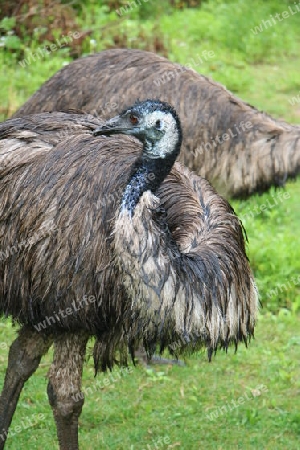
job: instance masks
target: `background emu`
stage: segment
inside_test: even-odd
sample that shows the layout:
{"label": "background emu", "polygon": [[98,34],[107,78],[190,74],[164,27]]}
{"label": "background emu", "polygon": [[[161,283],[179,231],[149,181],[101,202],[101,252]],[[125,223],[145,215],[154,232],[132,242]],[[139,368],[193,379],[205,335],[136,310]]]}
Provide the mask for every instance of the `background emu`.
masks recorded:
{"label": "background emu", "polygon": [[[77,114],[43,113],[0,123],[0,199],[0,238],[4,249],[19,241],[34,240],[20,252],[12,255],[0,264],[0,315],[11,316],[21,327],[19,335],[10,348],[8,366],[0,402],[0,432],[6,436],[23,385],[38,367],[42,355],[54,344],[54,359],[49,371],[48,396],[54,414],[61,449],[78,449],[77,427],[83,401],[78,401],[86,346],[89,337],[95,336],[94,357],[96,371],[112,367],[118,354],[121,363],[126,364],[128,346],[133,354],[136,344],[142,341],[149,354],[157,344],[161,350],[179,340],[186,342],[177,352],[193,351],[205,345],[210,353],[220,347],[227,348],[230,343],[246,342],[253,333],[257,311],[257,292],[246,255],[240,222],[227,202],[217,194],[207,181],[191,173],[177,163],[162,184],[158,185],[170,170],[180,146],[180,124],[175,112],[167,105],[156,102],[145,102],[133,107],[105,126],[97,118]],[[96,129],[110,134],[112,126],[119,131],[137,135],[144,144],[131,137],[92,136]],[[51,316],[57,319],[45,326],[37,327]],[[85,295],[94,296],[95,302],[81,302]],[[83,305],[75,311],[73,303]],[[144,177],[148,170],[154,177]]]}
{"label": "background emu", "polygon": [[294,178],[300,171],[300,127],[290,125],[272,118],[240,100],[221,85],[191,70],[152,53],[137,50],[121,49],[113,49],[76,60],[62,69],[43,85],[13,116],[16,117],[31,113],[54,110],[81,109],[89,113],[96,113],[105,118],[111,117],[113,107],[123,108],[131,104],[138,98],[142,100],[148,97],[159,98],[172,104],[182,118],[183,136],[183,148],[181,159],[188,167],[209,180],[221,194],[227,196],[246,197],[253,193],[267,191],[271,185],[282,186],[288,178]]}

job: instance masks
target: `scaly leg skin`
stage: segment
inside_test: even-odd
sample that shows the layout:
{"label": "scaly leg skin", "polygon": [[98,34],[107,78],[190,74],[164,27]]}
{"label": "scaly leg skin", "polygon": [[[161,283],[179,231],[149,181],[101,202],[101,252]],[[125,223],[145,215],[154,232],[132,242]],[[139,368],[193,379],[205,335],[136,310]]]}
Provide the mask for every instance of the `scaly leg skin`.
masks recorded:
{"label": "scaly leg skin", "polygon": [[56,424],[60,450],[78,450],[78,421],[84,401],[84,397],[81,388],[82,374],[87,342],[89,337],[85,332],[80,332],[76,333],[64,333],[54,339],[54,358],[48,374],[49,381],[48,386],[48,394],[49,402],[52,408],[54,417]]}
{"label": "scaly leg skin", "polygon": [[6,372],[3,390],[0,399],[0,450],[4,449],[4,447],[7,436],[8,429],[11,423],[13,415],[15,411],[20,394],[25,383],[38,367],[42,356],[48,351],[52,343],[52,338],[41,333],[39,333],[28,327],[24,326],[19,332],[19,336],[12,344],[9,351],[8,362],[8,366]]}

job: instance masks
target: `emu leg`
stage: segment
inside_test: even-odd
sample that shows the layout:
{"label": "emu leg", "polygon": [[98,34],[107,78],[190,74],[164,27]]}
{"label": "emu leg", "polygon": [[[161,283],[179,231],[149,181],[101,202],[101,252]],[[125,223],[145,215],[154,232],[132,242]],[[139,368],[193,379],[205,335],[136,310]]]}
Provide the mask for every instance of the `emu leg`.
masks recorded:
{"label": "emu leg", "polygon": [[6,372],[3,390],[0,399],[0,449],[3,450],[7,436],[7,432],[13,417],[21,391],[25,383],[38,367],[42,356],[47,352],[52,343],[52,339],[49,337],[35,331],[28,327],[24,327],[20,330],[18,338],[12,344],[9,351],[7,372]]}
{"label": "emu leg", "polygon": [[77,333],[65,333],[54,339],[54,358],[48,374],[49,381],[48,386],[48,394],[49,402],[52,408],[57,428],[57,434],[60,446],[60,450],[78,450],[78,419],[80,415],[84,401],[84,397],[81,391],[82,372],[88,338],[89,336],[82,331]]}

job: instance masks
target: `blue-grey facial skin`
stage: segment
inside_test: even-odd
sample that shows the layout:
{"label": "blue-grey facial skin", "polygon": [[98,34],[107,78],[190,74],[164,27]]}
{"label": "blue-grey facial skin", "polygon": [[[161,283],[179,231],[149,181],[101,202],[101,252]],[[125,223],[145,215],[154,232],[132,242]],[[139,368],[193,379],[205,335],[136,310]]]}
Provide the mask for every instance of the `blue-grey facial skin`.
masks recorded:
{"label": "blue-grey facial skin", "polygon": [[94,131],[94,135],[102,134],[106,135],[119,134],[133,135],[144,144],[143,156],[152,159],[163,159],[169,156],[172,152],[177,151],[177,146],[181,144],[182,136],[180,122],[175,111],[166,103],[155,100],[145,100],[147,101],[137,103],[123,112],[119,115],[107,121],[104,126],[99,128]]}
{"label": "blue-grey facial skin", "polygon": [[[147,101],[137,103],[131,107],[125,110],[119,115],[109,120],[101,127],[94,131],[94,135],[103,134],[103,135],[124,134],[134,136],[143,143],[143,147],[142,152],[135,164],[124,193],[121,205],[121,209],[127,210],[131,216],[134,214],[135,207],[143,193],[148,190],[155,192],[157,188],[170,171],[179,153],[182,139],[181,127],[179,119],[174,109],[166,103],[155,100],[145,100]],[[156,175],[152,181],[149,177],[150,173]]]}

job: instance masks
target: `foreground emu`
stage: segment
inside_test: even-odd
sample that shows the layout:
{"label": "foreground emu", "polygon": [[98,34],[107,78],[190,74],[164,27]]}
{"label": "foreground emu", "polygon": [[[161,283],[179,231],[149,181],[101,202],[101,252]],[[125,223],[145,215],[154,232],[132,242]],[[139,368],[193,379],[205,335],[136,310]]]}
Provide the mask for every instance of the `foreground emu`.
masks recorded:
{"label": "foreground emu", "polygon": [[[54,359],[49,371],[48,395],[56,423],[60,449],[74,450],[78,448],[78,419],[84,402],[80,398],[82,372],[87,342],[90,336],[95,336],[94,357],[96,371],[111,368],[117,357],[123,365],[127,360],[127,347],[132,351],[142,342],[149,354],[157,347],[161,350],[178,341],[185,343],[177,352],[194,351],[206,345],[209,355],[218,348],[248,340],[253,333],[257,312],[257,292],[246,255],[240,222],[227,202],[219,196],[207,182],[177,164],[172,168],[181,146],[181,126],[175,111],[167,104],[156,101],[146,101],[135,105],[104,125],[96,117],[77,114],[43,113],[0,123],[0,237],[3,251],[23,243],[0,262],[0,315],[11,316],[22,327],[11,347],[3,391],[0,400],[0,445],[2,449],[23,385],[38,367],[41,358],[54,342]],[[129,134],[138,138],[124,136],[108,137],[116,133]],[[97,300],[83,302],[86,295]]]}
{"label": "foreground emu", "polygon": [[89,113],[96,113],[105,118],[111,117],[113,108],[122,109],[133,103],[136,99],[159,98],[173,105],[182,119],[183,137],[183,148],[181,159],[188,167],[211,182],[220,194],[227,196],[246,197],[253,193],[266,191],[271,186],[282,186],[288,178],[294,178],[300,171],[300,127],[290,125],[274,119],[245,103],[228,91],[221,85],[195,72],[152,53],[137,50],[118,49],[107,51],[76,60],[62,69],[43,85],[13,116],[17,117],[30,113],[55,110],[81,109]]}

